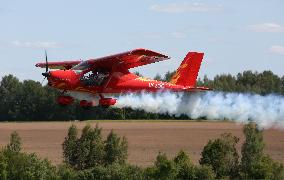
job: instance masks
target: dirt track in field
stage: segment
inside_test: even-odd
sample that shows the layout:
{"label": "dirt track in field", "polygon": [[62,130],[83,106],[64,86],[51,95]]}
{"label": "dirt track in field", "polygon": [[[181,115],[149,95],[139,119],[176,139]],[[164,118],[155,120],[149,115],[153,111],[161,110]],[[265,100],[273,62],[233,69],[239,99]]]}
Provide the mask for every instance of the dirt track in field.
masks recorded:
{"label": "dirt track in field", "polygon": [[[129,144],[129,154],[128,161],[132,164],[144,166],[152,164],[159,151],[164,152],[172,158],[180,149],[182,149],[188,152],[193,162],[198,163],[202,149],[209,139],[219,137],[221,133],[229,132],[241,139],[238,145],[239,150],[243,141],[242,126],[229,122],[148,122],[144,121],[136,122],[122,122],[112,121],[110,122],[99,122],[99,126],[103,128],[103,134],[105,138],[108,132],[112,129],[118,134],[127,137]],[[2,147],[8,143],[10,133],[15,130],[19,133],[22,139],[24,152],[34,152],[44,158],[46,157],[56,164],[60,163],[62,160],[62,147],[61,145],[67,133],[68,128],[72,122],[35,122],[31,123],[0,123],[0,145]],[[284,131],[270,129],[265,131],[264,138],[266,145],[265,151],[274,159],[284,163]],[[90,123],[95,126],[95,122],[74,122],[81,130],[86,123]]]}

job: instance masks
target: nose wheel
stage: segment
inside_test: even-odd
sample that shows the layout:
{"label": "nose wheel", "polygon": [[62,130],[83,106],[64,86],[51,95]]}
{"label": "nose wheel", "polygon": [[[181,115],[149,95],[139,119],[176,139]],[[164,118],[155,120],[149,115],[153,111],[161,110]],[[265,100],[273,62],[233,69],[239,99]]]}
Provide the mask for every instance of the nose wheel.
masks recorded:
{"label": "nose wheel", "polygon": [[62,106],[66,106],[72,104],[74,102],[74,98],[70,96],[68,96],[60,95],[62,96],[58,96],[57,101],[58,104]]}
{"label": "nose wheel", "polygon": [[99,105],[104,108],[107,108],[111,106],[116,104],[117,99],[111,98],[106,98],[102,95],[100,93],[99,97],[100,95]]}

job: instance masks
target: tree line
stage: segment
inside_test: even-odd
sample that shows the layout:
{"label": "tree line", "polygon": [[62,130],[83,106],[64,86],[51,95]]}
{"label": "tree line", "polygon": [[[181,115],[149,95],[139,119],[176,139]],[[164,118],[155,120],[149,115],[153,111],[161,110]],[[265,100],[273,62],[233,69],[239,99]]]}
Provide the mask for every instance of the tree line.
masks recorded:
{"label": "tree line", "polygon": [[244,126],[243,130],[245,138],[241,151],[241,158],[236,148],[239,138],[229,133],[222,134],[219,138],[211,140],[204,146],[199,164],[193,164],[188,154],[184,150],[179,151],[173,159],[168,158],[166,154],[160,152],[157,156],[154,164],[148,167],[141,167],[129,164],[127,161],[128,151],[128,143],[126,137],[120,137],[112,131],[108,135],[104,140],[102,136],[102,129],[97,126],[93,128],[89,125],[85,126],[80,134],[75,124],[69,128],[68,133],[62,145],[63,149],[63,162],[55,167],[48,159],[41,159],[34,153],[29,154],[21,151],[22,147],[21,139],[17,132],[13,132],[10,137],[10,143],[0,150],[0,180],[46,179],[57,180],[96,180],[151,180],[158,179],[169,180],[176,179],[183,180],[238,179],[272,179],[279,180],[284,178],[284,168],[282,164],[273,160],[268,155],[264,153],[263,131],[259,129],[255,124],[251,123]]}
{"label": "tree line", "polygon": [[[133,110],[129,108],[118,109],[116,108],[110,108],[106,109],[99,107],[93,107],[88,110],[83,110],[78,103],[65,107],[57,106],[56,99],[60,92],[47,86],[43,86],[40,82],[29,80],[19,81],[19,79],[12,75],[7,75],[2,78],[0,84],[0,121],[39,121],[43,120],[47,121],[58,120],[74,120],[97,119],[190,119],[190,117],[185,116],[177,117],[161,114],[147,113],[141,110]],[[197,85],[213,88],[214,90],[228,92],[236,92],[255,93],[263,95],[272,93],[284,95],[284,76],[280,77],[272,72],[270,71],[257,72],[245,71],[236,75],[226,74],[218,75],[211,79],[206,76],[198,79]],[[167,72],[162,78],[158,73],[155,77],[156,80],[169,81],[175,72]]]}

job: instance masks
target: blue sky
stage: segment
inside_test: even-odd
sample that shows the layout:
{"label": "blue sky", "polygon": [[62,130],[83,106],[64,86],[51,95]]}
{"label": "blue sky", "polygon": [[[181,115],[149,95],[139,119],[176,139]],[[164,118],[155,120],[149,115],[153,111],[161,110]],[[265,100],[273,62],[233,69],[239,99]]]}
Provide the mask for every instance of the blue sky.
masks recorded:
{"label": "blue sky", "polygon": [[65,60],[94,58],[138,48],[145,48],[160,52],[173,57],[170,60],[134,69],[140,71],[144,76],[151,77],[158,73],[163,74],[168,70],[172,71],[176,69],[185,55],[189,51],[200,51],[205,53],[205,58],[200,71],[200,77],[207,75],[212,78],[217,74],[229,73],[236,74],[245,70],[255,70],[259,71],[270,70],[279,75],[283,76],[284,54],[284,0],[278,0],[224,0],[190,1],[150,0],[138,1],[132,0],[110,1],[82,0],[51,0],[47,1],[31,0],[0,1],[0,20],[1,24],[0,45],[0,77],[10,73],[16,75],[21,80],[26,79],[41,80],[43,69],[39,69],[33,66],[44,58],[44,48],[48,51],[49,60]]}

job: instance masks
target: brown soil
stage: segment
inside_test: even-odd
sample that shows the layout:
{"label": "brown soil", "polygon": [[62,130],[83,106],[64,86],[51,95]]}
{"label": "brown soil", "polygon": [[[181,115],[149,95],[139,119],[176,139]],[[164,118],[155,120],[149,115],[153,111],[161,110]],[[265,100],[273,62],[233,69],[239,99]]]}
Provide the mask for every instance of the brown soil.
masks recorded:
{"label": "brown soil", "polygon": [[[166,122],[149,122],[145,121],[133,122],[122,122],[112,121],[110,122],[99,122],[99,126],[103,128],[103,132],[104,138],[111,129],[112,129],[121,136],[126,136],[129,143],[129,154],[128,161],[132,164],[144,166],[152,164],[159,151],[164,152],[172,158],[178,151],[182,149],[188,152],[193,162],[198,163],[202,149],[209,139],[217,138],[221,133],[229,132],[241,139],[238,145],[239,152],[243,141],[242,126],[231,122],[172,122],[174,121]],[[0,123],[0,145],[2,147],[8,143],[10,133],[16,130],[21,136],[23,143],[23,150],[26,152],[34,152],[44,158],[46,157],[56,164],[62,162],[62,146],[61,146],[68,129],[72,122],[34,122],[30,123]],[[271,129],[265,130],[264,137],[266,145],[265,151],[274,159],[284,163],[284,131]],[[88,122],[73,122],[81,129]],[[95,127],[95,122],[91,122],[92,123]]]}

